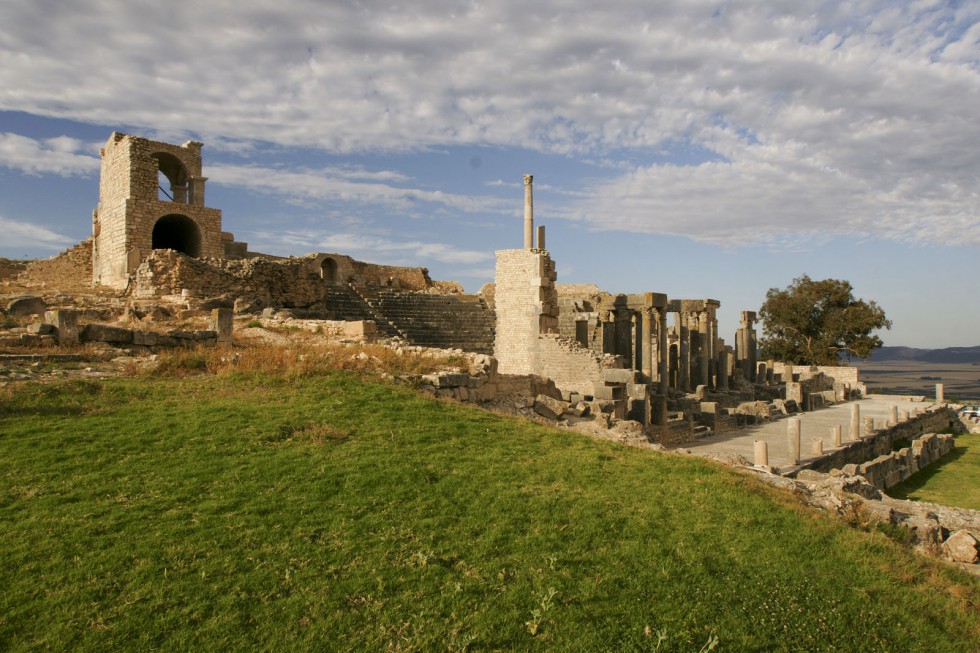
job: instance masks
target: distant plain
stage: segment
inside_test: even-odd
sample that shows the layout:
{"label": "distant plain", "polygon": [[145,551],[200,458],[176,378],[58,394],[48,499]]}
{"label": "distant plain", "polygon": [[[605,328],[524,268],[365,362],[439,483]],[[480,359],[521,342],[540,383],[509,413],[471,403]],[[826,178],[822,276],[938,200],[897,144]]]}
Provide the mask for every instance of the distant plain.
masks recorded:
{"label": "distant plain", "polygon": [[870,393],[924,395],[934,398],[936,383],[944,383],[945,398],[949,401],[980,403],[980,363],[944,363],[902,360],[889,360],[878,362],[869,361],[856,363],[859,370],[859,379],[866,384]]}

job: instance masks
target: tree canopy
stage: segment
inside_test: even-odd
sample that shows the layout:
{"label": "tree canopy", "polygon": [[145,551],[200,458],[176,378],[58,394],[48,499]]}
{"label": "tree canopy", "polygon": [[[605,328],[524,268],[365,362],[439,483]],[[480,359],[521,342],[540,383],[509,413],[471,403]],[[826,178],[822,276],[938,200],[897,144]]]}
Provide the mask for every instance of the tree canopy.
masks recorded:
{"label": "tree canopy", "polygon": [[796,364],[825,365],[840,365],[842,358],[865,358],[884,343],[872,332],[892,327],[883,309],[874,302],[854,298],[852,285],[846,280],[828,279],[815,281],[805,275],[796,279],[785,289],[770,288],[758,314],[764,323],[760,346],[764,357]]}

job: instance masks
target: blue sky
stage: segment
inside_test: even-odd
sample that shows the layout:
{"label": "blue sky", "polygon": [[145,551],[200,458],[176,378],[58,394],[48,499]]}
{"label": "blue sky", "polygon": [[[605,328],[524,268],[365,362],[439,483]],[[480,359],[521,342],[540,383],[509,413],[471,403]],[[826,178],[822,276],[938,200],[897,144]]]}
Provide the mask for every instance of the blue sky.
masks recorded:
{"label": "blue sky", "polygon": [[614,292],[664,292],[674,298],[720,299],[720,333],[731,343],[740,310],[756,310],[771,287],[784,287],[801,275],[849,279],[859,297],[878,301],[895,324],[882,336],[886,344],[928,347],[980,345],[980,2],[779,2],[621,1],[607,3],[422,0],[413,3],[238,0],[189,3],[34,0],[0,4],[0,257],[48,257],[88,236],[98,191],[98,149],[114,130],[176,143],[203,140],[208,205],[222,210],[224,228],[255,250],[282,255],[334,250],[368,262],[428,266],[433,278],[459,280],[471,292],[492,279],[495,250],[522,246],[522,173],[535,174],[535,222],[545,225],[561,283],[589,283]]}

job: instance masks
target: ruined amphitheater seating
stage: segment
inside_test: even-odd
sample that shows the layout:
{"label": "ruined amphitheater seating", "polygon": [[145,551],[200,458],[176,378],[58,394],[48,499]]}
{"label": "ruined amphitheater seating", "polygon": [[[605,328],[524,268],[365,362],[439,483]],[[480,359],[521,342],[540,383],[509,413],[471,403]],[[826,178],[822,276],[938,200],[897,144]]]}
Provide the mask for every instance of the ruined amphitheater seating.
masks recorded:
{"label": "ruined amphitheater seating", "polygon": [[382,290],[372,292],[364,291],[364,297],[376,311],[383,315],[409,342],[427,347],[454,348],[477,353],[492,354],[494,339],[494,316],[477,295],[436,295],[423,293]]}
{"label": "ruined amphitheater seating", "polygon": [[338,284],[326,285],[324,301],[324,306],[327,319],[349,321],[371,320],[375,322],[378,334],[386,337],[405,336],[401,333],[380,313],[376,310],[361,296],[349,286]]}

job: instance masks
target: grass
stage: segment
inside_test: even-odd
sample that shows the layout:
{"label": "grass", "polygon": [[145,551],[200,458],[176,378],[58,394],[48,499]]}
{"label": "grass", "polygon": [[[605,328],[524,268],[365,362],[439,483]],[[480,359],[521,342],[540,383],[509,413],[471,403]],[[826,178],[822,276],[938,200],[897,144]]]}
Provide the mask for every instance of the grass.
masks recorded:
{"label": "grass", "polygon": [[920,472],[908,480],[890,489],[887,494],[895,498],[929,502],[949,506],[980,510],[980,434],[964,434],[956,436],[956,449],[940,461]]}
{"label": "grass", "polygon": [[0,388],[0,650],[123,650],[577,650],[581,651],[832,650],[973,651],[980,635],[980,583],[957,570],[915,556],[880,533],[863,533],[800,507],[792,497],[704,460],[631,449],[454,404],[422,399],[405,388],[368,380],[351,372],[327,371],[300,375],[228,371],[219,375],[141,377]]}

